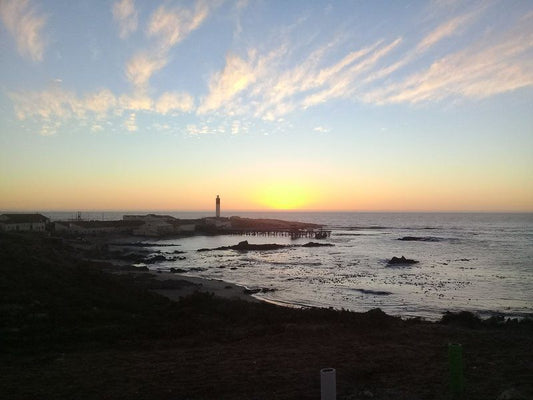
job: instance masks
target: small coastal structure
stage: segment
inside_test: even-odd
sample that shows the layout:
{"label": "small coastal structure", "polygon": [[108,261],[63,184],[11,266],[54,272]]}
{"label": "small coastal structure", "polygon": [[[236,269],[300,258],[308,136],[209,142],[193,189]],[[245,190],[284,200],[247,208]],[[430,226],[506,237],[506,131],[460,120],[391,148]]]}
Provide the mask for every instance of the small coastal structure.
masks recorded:
{"label": "small coastal structure", "polygon": [[175,232],[174,225],[175,218],[170,216],[164,215],[149,214],[145,215],[123,215],[123,221],[135,221],[140,224],[132,231],[132,235],[145,236],[150,236],[154,237],[167,235]]}
{"label": "small coastal structure", "polygon": [[123,215],[123,221],[135,221],[140,224],[132,231],[132,235],[157,237],[175,234],[190,234],[194,233],[197,227],[197,220],[184,220],[175,218],[171,216],[165,215],[148,214],[146,215]]}
{"label": "small coastal structure", "polygon": [[42,232],[46,230],[47,223],[49,222],[49,219],[41,214],[35,213],[33,214],[4,214],[0,215],[0,231],[33,231]]}
{"label": "small coastal structure", "polygon": [[217,195],[216,200],[216,218],[220,218],[220,199],[219,195]]}
{"label": "small coastal structure", "polygon": [[137,228],[142,225],[142,222],[134,221],[126,221],[122,220],[112,221],[103,221],[95,220],[91,221],[77,220],[72,221],[58,221],[54,222],[54,228],[56,233],[77,234],[81,234],[92,235],[97,234],[130,233]]}

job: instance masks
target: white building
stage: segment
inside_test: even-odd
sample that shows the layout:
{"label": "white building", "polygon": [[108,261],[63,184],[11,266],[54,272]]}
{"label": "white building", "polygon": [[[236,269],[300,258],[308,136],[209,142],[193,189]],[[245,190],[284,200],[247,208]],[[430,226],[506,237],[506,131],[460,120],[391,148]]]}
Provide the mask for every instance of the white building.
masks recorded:
{"label": "white building", "polygon": [[41,214],[2,214],[0,217],[0,231],[35,231],[40,232],[45,231],[49,219]]}

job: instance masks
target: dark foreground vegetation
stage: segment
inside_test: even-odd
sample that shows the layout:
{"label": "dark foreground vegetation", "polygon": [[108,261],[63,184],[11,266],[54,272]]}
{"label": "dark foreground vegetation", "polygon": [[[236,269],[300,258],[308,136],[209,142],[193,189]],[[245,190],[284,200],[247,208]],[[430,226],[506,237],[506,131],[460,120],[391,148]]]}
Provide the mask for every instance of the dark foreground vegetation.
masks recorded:
{"label": "dark foreground vegetation", "polygon": [[157,283],[144,274],[109,274],[110,265],[84,260],[67,243],[51,238],[27,235],[0,234],[0,399],[320,399],[319,369],[326,367],[337,368],[338,399],[449,399],[447,346],[450,342],[463,344],[466,386],[465,399],[496,399],[505,391],[527,399],[533,397],[533,329],[531,321],[509,322],[494,319],[484,323],[471,314],[447,314],[440,323],[393,318],[376,309],[364,314],[320,309],[298,310],[236,300],[224,300],[205,294],[198,294],[173,302],[152,292]]}

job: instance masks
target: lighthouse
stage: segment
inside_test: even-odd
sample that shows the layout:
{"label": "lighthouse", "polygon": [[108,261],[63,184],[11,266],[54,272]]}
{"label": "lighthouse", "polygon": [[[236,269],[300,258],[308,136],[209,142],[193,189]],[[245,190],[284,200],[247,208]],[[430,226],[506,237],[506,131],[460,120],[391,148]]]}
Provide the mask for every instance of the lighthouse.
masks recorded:
{"label": "lighthouse", "polygon": [[216,200],[216,217],[219,218],[220,218],[220,199],[219,195],[217,195]]}

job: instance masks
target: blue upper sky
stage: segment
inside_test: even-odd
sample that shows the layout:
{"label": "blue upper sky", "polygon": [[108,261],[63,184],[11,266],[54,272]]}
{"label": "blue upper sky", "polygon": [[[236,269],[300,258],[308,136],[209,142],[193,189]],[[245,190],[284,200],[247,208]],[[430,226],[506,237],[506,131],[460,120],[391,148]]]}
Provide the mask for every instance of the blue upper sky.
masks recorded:
{"label": "blue upper sky", "polygon": [[533,1],[523,1],[254,1],[72,1],[0,0],[0,145],[0,209],[209,209],[215,194],[220,193],[232,209],[281,208],[364,210],[533,210]]}

